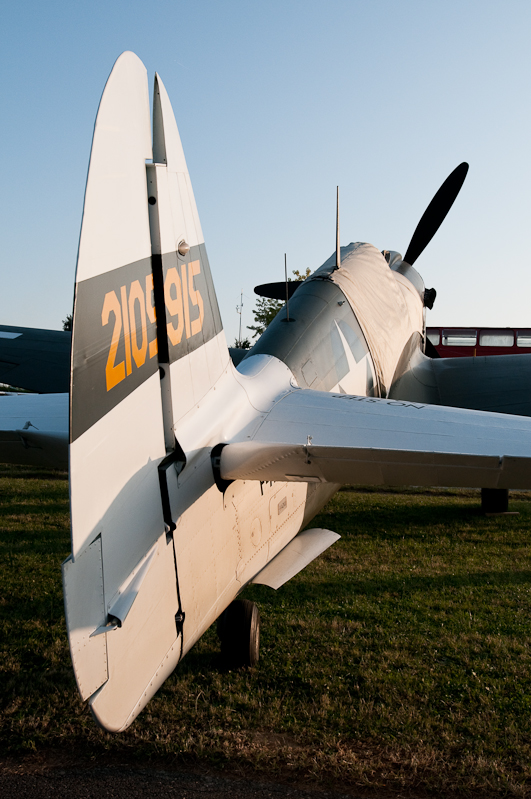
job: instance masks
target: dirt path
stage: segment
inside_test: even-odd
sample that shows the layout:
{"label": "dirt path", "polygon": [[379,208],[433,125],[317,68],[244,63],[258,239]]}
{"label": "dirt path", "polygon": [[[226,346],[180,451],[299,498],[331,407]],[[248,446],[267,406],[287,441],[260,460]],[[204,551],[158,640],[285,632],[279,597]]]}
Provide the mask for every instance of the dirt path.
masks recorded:
{"label": "dirt path", "polygon": [[177,799],[247,799],[252,796],[258,799],[279,799],[284,796],[293,799],[350,799],[363,796],[358,793],[341,793],[319,789],[297,788],[278,783],[187,772],[171,772],[155,769],[145,769],[118,767],[112,766],[78,770],[49,769],[40,773],[16,773],[4,771],[0,776],[0,796],[4,799],[87,799],[140,799],[158,797],[169,797]]}
{"label": "dirt path", "polygon": [[[95,763],[66,753],[50,752],[16,758],[0,758],[0,798],[5,799],[125,799],[140,799],[158,797],[174,799],[277,799],[285,797],[289,799],[385,799],[392,795],[387,792],[374,792],[344,787],[293,785],[286,781],[269,780],[263,776],[216,772],[211,769],[180,767],[169,767],[166,763],[145,768],[139,762],[128,762],[124,759],[110,764]],[[392,793],[393,799],[400,799],[400,794]]]}

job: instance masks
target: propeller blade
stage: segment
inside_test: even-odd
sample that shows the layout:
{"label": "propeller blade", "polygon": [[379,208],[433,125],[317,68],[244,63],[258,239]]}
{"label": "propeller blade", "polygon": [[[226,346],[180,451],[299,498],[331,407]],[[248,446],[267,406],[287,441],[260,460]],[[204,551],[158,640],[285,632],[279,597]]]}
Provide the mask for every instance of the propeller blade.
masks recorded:
{"label": "propeller blade", "polygon": [[[286,281],[258,285],[254,288],[254,292],[258,295],[266,298],[286,301]],[[287,283],[289,300],[292,297],[296,290],[305,281],[301,280],[294,280]]]}
{"label": "propeller blade", "polygon": [[453,204],[462,186],[469,168],[468,163],[463,162],[448,176],[435,195],[426,209],[415,230],[404,258],[408,264],[413,265],[438,230]]}

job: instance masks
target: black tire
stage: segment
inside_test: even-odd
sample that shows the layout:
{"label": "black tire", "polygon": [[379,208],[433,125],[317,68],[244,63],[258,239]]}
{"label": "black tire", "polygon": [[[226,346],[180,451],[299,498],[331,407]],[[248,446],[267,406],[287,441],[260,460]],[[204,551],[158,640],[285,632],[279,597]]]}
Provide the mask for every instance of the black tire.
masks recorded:
{"label": "black tire", "polygon": [[220,616],[217,623],[217,632],[221,642],[221,649],[222,655],[227,664],[233,667],[251,667],[258,663],[259,657],[260,627],[260,615],[256,603],[241,598],[232,602]]}

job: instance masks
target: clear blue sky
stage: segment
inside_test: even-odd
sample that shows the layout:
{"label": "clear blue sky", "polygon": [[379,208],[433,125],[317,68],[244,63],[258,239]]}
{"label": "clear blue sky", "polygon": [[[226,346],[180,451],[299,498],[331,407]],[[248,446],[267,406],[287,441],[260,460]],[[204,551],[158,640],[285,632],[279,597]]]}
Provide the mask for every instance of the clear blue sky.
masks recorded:
{"label": "clear blue sky", "polygon": [[1,323],[56,328],[70,311],[85,180],[95,116],[103,86],[117,56],[126,49],[136,51],[151,75],[158,70],[172,100],[188,163],[228,340],[235,339],[240,288],[244,291],[244,324],[252,324],[253,285],[283,277],[283,255],[287,252],[289,269],[317,268],[334,250],[335,186],[340,185],[342,244],[358,240],[404,253],[418,220],[439,185],[458,163],[468,159],[471,169],[462,191],[446,222],[416,265],[428,286],[436,286],[438,297],[429,324],[531,326],[531,263],[529,233],[531,213],[530,45],[531,3],[525,1],[451,0],[270,0],[262,3],[240,0],[40,2],[3,3],[0,17],[1,109]]}

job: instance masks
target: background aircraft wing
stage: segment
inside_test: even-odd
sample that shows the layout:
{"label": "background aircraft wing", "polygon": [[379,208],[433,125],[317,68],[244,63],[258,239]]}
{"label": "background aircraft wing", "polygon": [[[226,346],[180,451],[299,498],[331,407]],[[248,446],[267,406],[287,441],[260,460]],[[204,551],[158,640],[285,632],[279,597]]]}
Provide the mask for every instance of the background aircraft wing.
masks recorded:
{"label": "background aircraft wing", "polygon": [[0,325],[0,382],[13,386],[40,393],[65,393],[69,391],[71,332]]}
{"label": "background aircraft wing", "polygon": [[228,444],[223,448],[220,461],[221,477],[225,479],[319,482],[382,485],[420,485],[498,488],[531,488],[531,418],[433,406],[421,403],[295,389],[277,400],[248,440]]}
{"label": "background aircraft wing", "polygon": [[394,383],[388,395],[393,399],[509,414],[531,416],[531,354],[430,359],[417,350],[407,371]]}
{"label": "background aircraft wing", "polygon": [[0,395],[0,462],[63,469],[68,469],[68,393],[42,395],[38,394],[9,394]]}

